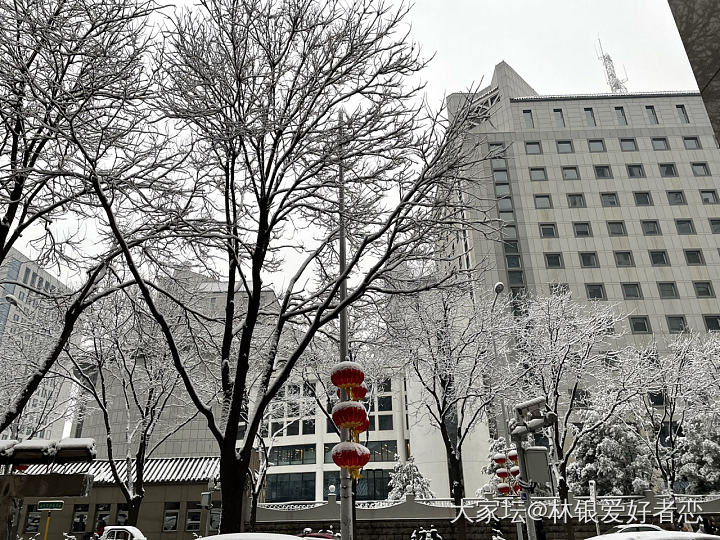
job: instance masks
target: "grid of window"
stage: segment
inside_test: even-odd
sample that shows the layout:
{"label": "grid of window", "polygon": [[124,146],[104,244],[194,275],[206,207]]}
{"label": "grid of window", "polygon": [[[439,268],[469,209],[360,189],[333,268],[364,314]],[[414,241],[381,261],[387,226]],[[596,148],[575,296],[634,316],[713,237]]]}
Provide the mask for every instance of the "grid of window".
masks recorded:
{"label": "grid of window", "polygon": [[303,472],[298,473],[268,474],[266,478],[266,502],[286,502],[295,500],[310,501],[315,499],[315,472]]}
{"label": "grid of window", "polygon": [[316,450],[314,444],[307,444],[303,445],[274,446],[270,451],[269,460],[276,465],[289,465],[312,464],[316,464]]}
{"label": "grid of window", "polygon": [[393,440],[386,440],[384,441],[370,441],[365,444],[371,455],[370,462],[393,462],[397,453],[397,441]]}
{"label": "grid of window", "polygon": [[201,504],[198,502],[188,502],[186,509],[186,524],[185,531],[199,531],[201,522],[202,510]]}

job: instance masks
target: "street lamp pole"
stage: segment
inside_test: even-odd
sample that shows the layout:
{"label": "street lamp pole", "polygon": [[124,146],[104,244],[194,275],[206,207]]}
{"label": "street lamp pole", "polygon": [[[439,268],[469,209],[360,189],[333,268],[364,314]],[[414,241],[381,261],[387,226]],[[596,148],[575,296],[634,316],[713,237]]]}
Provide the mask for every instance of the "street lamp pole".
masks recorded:
{"label": "street lamp pole", "polygon": [[[338,195],[339,215],[339,269],[341,278],[339,294],[340,303],[345,301],[347,297],[347,284],[344,275],[346,271],[346,253],[347,249],[346,240],[345,205],[344,171],[343,157],[341,153],[339,161],[339,191]],[[349,468],[340,468],[340,507],[341,540],[353,540],[353,520],[352,481]],[[340,312],[339,319],[339,362],[348,361],[348,325],[346,309],[343,307]],[[345,442],[350,440],[350,434],[348,429],[342,428],[341,433],[341,441]],[[339,136],[342,143],[343,129],[343,115],[342,110],[339,115]],[[340,401],[348,401],[349,397],[346,389],[340,388]]]}

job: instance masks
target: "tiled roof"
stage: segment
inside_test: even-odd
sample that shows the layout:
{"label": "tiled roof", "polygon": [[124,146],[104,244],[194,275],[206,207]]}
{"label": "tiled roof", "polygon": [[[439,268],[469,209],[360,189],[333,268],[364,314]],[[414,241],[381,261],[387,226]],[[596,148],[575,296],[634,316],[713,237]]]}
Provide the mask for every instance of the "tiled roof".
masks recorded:
{"label": "tiled roof", "polygon": [[[144,478],[146,483],[202,483],[219,476],[219,457],[180,457],[176,458],[150,458],[145,465]],[[90,463],[76,463],[50,466],[39,464],[29,466],[25,472],[27,474],[45,474],[50,472],[58,474],[88,473],[94,475],[94,485],[114,484],[109,460],[97,460]],[[117,460],[117,465],[120,476],[124,477],[126,469],[126,462]]]}

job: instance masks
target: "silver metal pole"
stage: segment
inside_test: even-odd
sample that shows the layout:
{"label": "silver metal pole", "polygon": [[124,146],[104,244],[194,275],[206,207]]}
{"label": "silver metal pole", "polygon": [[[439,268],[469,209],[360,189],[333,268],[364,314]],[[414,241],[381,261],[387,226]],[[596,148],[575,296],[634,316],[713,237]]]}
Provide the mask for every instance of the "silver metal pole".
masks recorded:
{"label": "silver metal pole", "polygon": [[[531,504],[531,495],[530,490],[523,487],[524,499],[524,503],[526,514],[526,522],[529,540],[537,540],[535,522],[530,518],[528,510]],[[516,450],[518,454],[518,462],[520,469],[520,479],[523,483],[528,481],[527,468],[525,457],[525,452],[520,438],[515,438],[514,441],[516,446]]]}
{"label": "silver metal pole", "polygon": [[[353,540],[352,486],[352,481],[349,470],[341,467],[340,474],[340,502],[341,540]],[[344,212],[345,211],[344,169],[341,154],[339,162],[339,268],[341,276],[346,272],[346,233]],[[341,362],[348,359],[348,326],[346,310],[344,307],[340,312],[339,321],[340,347],[339,354]],[[347,288],[346,279],[342,278],[340,286],[340,301],[343,302],[347,297]],[[350,441],[349,429],[341,429],[341,441]],[[341,110],[339,117],[339,135],[342,139],[343,115]],[[349,397],[345,389],[341,389],[340,394],[341,401],[348,401]]]}

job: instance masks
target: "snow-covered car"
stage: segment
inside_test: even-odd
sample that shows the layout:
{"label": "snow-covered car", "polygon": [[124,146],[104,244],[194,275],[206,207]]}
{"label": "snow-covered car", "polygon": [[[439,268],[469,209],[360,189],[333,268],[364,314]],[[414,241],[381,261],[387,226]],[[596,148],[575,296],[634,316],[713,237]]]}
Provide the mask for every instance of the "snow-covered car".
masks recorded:
{"label": "snow-covered car", "polygon": [[248,533],[230,533],[214,535],[200,538],[196,540],[301,540],[299,536],[275,533],[268,533],[250,532]]}
{"label": "snow-covered car", "polygon": [[103,533],[99,540],[147,540],[144,534],[137,528],[133,526],[107,526],[103,529]]}
{"label": "snow-covered car", "polygon": [[702,533],[686,532],[679,532],[660,530],[658,531],[649,531],[627,532],[608,534],[592,537],[587,540],[718,540],[717,536]]}
{"label": "snow-covered car", "polygon": [[606,535],[616,533],[638,532],[645,531],[661,531],[665,530],[658,526],[653,524],[641,523],[637,523],[635,524],[623,524],[614,526],[602,535]]}

